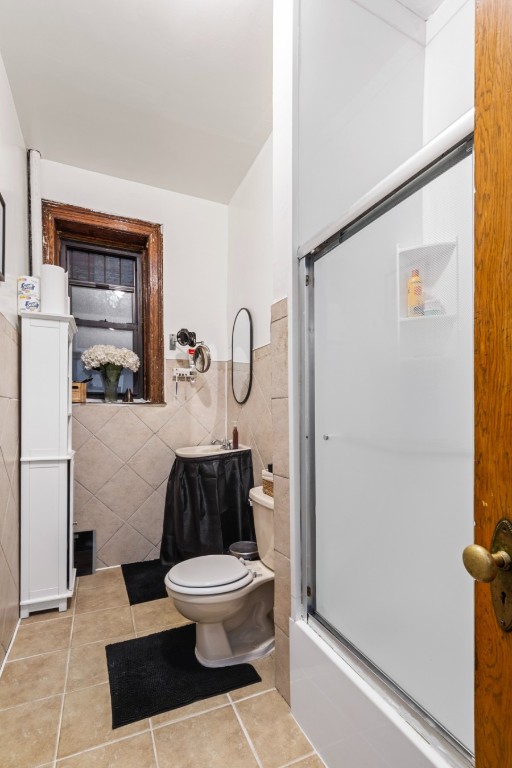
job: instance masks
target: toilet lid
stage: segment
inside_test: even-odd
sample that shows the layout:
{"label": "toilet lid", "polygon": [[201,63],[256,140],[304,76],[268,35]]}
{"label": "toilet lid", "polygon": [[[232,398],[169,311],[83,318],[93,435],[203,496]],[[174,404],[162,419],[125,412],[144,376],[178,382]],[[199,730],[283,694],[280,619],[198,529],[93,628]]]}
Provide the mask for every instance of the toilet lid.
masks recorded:
{"label": "toilet lid", "polygon": [[218,593],[240,588],[252,580],[253,575],[240,560],[230,555],[207,555],[186,560],[174,566],[167,575],[172,585],[183,591],[195,590],[207,591],[206,593]]}

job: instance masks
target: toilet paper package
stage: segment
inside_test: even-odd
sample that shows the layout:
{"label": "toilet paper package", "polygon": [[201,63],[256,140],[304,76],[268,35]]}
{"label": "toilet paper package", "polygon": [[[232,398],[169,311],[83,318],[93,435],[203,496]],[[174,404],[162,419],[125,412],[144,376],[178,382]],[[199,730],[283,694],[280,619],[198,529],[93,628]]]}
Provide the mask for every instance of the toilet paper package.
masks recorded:
{"label": "toilet paper package", "polygon": [[20,276],[17,281],[18,297],[18,312],[24,311],[33,312],[41,312],[40,291],[40,281],[38,277],[30,276]]}
{"label": "toilet paper package", "polygon": [[30,276],[20,276],[17,281],[18,289],[18,295],[34,295],[40,298],[40,280],[38,277]]}
{"label": "toilet paper package", "polygon": [[34,296],[30,296],[18,295],[18,312],[41,312],[41,303],[39,298]]}

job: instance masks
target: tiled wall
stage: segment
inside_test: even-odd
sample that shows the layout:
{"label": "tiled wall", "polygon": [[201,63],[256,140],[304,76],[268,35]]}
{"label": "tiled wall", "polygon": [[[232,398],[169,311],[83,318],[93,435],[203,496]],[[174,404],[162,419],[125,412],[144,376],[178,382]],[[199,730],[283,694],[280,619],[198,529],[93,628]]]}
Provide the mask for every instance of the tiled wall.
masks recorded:
{"label": "tiled wall", "polygon": [[19,335],[12,325],[0,313],[0,665],[5,656],[19,617]]}
{"label": "tiled wall", "polygon": [[157,558],[159,554],[166,486],[177,448],[211,442],[212,438],[223,438],[225,430],[225,398],[226,364],[213,362],[207,374],[197,374],[195,385],[180,381],[177,396],[171,369],[177,365],[176,360],[166,360],[166,405],[128,405],[80,404],[73,407],[73,445],[76,452],[74,514],[77,531],[95,529],[97,537],[97,567]]}
{"label": "tiled wall", "polygon": [[231,437],[233,421],[237,421],[240,443],[252,446],[255,483],[261,485],[261,471],[272,461],[271,359],[270,345],[254,351],[254,374],[250,397],[244,406],[237,405],[232,395],[229,364],[214,362],[206,374],[198,374],[194,386],[185,381],[179,383],[177,396],[171,372],[177,361],[166,360],[166,406],[89,404],[75,405],[73,409],[73,444],[75,451],[75,498],[74,502],[76,530],[97,530],[97,567],[155,558],[159,553],[166,486],[176,448],[210,442],[214,438],[221,439],[225,436],[226,386],[228,395],[228,437]]}
{"label": "tiled wall", "polygon": [[288,621],[291,601],[290,568],[289,476],[288,441],[288,319],[287,300],[283,299],[272,306],[271,323],[271,344],[254,351],[253,364],[253,379],[251,393],[246,403],[240,407],[234,399],[229,381],[228,394],[228,421],[231,429],[233,421],[237,422],[240,442],[253,446],[253,465],[256,485],[261,485],[261,470],[272,462],[274,475],[275,575],[276,686],[288,703],[290,694]]}
{"label": "tiled wall", "polygon": [[261,471],[273,462],[272,416],[271,407],[271,350],[269,344],[253,351],[253,376],[251,390],[248,400],[242,405],[238,404],[233,397],[231,382],[231,363],[228,367],[228,422],[229,438],[232,433],[233,423],[236,422],[239,434],[239,443],[252,446],[254,481],[256,486],[262,484]]}
{"label": "tiled wall", "polygon": [[271,323],[271,401],[273,425],[274,514],[275,536],[275,599],[276,687],[285,699],[290,703],[289,640],[289,620],[291,604],[290,555],[289,466],[288,429],[288,315],[287,300],[283,299],[272,306]]}

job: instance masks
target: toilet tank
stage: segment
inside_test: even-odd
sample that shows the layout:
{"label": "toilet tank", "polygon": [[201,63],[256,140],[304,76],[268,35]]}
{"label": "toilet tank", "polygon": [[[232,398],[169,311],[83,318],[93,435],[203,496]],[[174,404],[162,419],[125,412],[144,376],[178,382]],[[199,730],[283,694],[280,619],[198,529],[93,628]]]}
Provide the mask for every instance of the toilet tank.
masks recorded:
{"label": "toilet tank", "polygon": [[264,493],[262,486],[250,489],[249,496],[252,503],[257,546],[260,559],[264,564],[273,571],[274,570],[274,502],[273,498]]}

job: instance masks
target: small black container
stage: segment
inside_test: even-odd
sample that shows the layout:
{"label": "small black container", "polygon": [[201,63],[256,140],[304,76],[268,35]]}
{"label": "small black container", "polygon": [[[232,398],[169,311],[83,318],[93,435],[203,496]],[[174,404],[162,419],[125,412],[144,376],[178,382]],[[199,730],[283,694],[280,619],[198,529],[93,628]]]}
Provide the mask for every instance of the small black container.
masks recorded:
{"label": "small black container", "polygon": [[239,541],[241,542],[236,542],[229,547],[229,553],[238,558],[242,558],[249,561],[253,560],[257,560],[259,556],[256,542],[252,541]]}
{"label": "small black container", "polygon": [[74,535],[74,561],[77,573],[76,576],[81,576],[93,574],[96,568],[96,530],[75,532]]}

